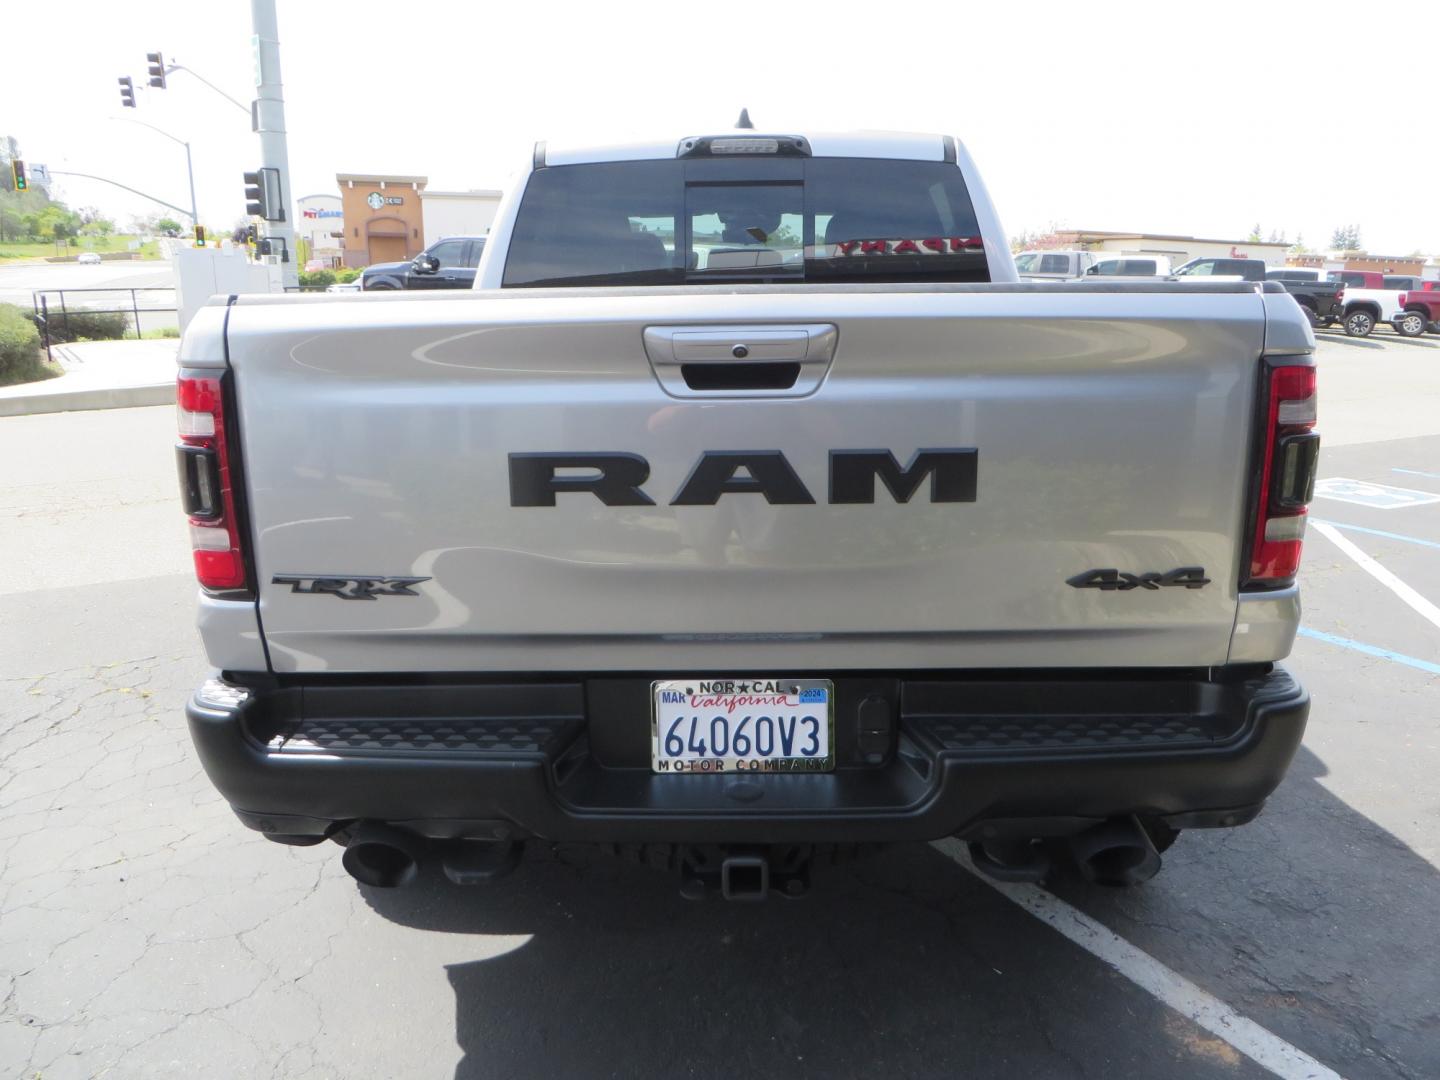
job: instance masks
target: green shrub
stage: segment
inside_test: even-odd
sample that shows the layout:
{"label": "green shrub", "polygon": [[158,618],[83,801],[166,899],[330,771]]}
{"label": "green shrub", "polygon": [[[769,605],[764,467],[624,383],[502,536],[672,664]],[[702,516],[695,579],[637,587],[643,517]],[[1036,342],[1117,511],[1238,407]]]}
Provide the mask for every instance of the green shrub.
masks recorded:
{"label": "green shrub", "polygon": [[299,283],[302,287],[321,288],[327,287],[336,282],[336,275],[328,269],[317,270],[319,271],[303,272],[299,273]]}
{"label": "green shrub", "polygon": [[[48,311],[49,337],[51,344],[90,340],[114,340],[124,338],[129,330],[129,317],[123,312],[71,311],[67,313],[51,308]],[[39,326],[35,315],[27,313],[30,319]]]}
{"label": "green shrub", "polygon": [[41,360],[41,348],[39,334],[22,309],[14,305],[0,303],[0,385],[8,384],[49,377],[52,373],[45,368]]}
{"label": "green shrub", "polygon": [[355,281],[361,276],[362,270],[355,268],[342,268],[335,271],[335,279],[337,283],[347,284]]}

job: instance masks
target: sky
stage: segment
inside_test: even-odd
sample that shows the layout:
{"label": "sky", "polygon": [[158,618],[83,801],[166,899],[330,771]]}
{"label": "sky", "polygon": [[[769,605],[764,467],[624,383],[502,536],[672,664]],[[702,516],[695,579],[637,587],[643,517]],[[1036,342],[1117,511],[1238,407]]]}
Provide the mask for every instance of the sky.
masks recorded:
{"label": "sky", "polygon": [[[1243,238],[1254,226],[1323,249],[1336,226],[1357,222],[1365,248],[1378,254],[1440,253],[1440,142],[1420,124],[1406,136],[1407,101],[1421,118],[1431,114],[1440,77],[1435,50],[1353,32],[1354,3],[986,3],[686,3],[513,3],[277,0],[293,196],[336,191],[336,172],[420,174],[438,190],[503,187],[537,140],[602,142],[726,130],[746,106],[759,131],[786,132],[877,128],[955,133],[973,154],[1009,233],[1040,232],[1053,226]],[[242,173],[260,164],[258,142],[245,113],[182,72],[162,91],[145,88],[145,52],[159,50],[247,104],[253,95],[250,4],[244,0],[53,0],[7,5],[5,25],[11,44],[0,67],[0,133],[16,136],[26,161],[109,177],[177,205],[188,206],[183,148],[120,117],[145,121],[191,142],[201,220],[227,230],[244,215]],[[159,209],[108,184],[56,176],[56,194],[73,206],[95,206],[121,221]],[[116,78],[135,78],[140,108],[121,109]]]}

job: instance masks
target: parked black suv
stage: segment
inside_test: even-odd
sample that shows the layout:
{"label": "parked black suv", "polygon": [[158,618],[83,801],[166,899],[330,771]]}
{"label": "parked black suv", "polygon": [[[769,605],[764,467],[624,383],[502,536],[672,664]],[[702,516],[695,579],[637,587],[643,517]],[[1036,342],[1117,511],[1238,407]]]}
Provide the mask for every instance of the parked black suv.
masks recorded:
{"label": "parked black suv", "polygon": [[472,287],[486,240],[484,236],[443,238],[409,261],[377,264],[368,267],[362,272],[361,285],[364,291],[395,289],[467,289]]}

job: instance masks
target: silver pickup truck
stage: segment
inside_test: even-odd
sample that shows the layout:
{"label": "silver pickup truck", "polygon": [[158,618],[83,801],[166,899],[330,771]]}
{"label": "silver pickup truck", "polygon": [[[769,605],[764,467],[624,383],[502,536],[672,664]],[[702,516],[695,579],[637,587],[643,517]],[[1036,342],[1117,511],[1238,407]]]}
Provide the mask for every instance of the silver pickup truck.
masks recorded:
{"label": "silver pickup truck", "polygon": [[190,325],[180,349],[178,466],[201,590],[199,624],[214,674],[188,705],[192,736],[209,775],[246,825],[288,845],[338,840],[349,872],[371,887],[405,884],[427,863],[466,883],[509,870],[527,840],[605,844],[679,870],[687,891],[742,899],[805,892],[815,862],[883,842],[961,837],[985,873],[1035,881],[1062,858],[1096,881],[1125,885],[1151,877],[1180,830],[1240,825],[1258,815],[1301,741],[1309,698],[1284,669],[1300,613],[1295,577],[1316,464],[1314,336],[1291,297],[1266,283],[1019,283],[991,202],[967,152],[949,136],[731,133],[609,148],[539,147],[500,208],[473,292],[216,298]]}

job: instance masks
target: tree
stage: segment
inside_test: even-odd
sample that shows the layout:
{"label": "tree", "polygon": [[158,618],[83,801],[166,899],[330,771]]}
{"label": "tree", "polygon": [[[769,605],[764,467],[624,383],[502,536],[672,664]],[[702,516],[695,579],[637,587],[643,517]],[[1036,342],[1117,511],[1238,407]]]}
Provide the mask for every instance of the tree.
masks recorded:
{"label": "tree", "polygon": [[163,235],[169,237],[177,237],[181,235],[184,230],[183,226],[178,222],[173,219],[166,217],[161,217],[154,222],[155,229]]}
{"label": "tree", "polygon": [[1246,239],[1250,242],[1261,242],[1263,239],[1262,226],[1257,222],[1252,228]]}
{"label": "tree", "polygon": [[1065,240],[1059,234],[1059,226],[1052,222],[1045,230],[1027,230],[1011,235],[1010,240],[1011,251],[1015,253],[1027,250],[1050,249],[1064,246]]}
{"label": "tree", "polygon": [[1288,249],[1291,254],[1305,254],[1311,250],[1305,244],[1303,238],[1303,233],[1297,233],[1296,241]]}
{"label": "tree", "polygon": [[1357,251],[1361,249],[1361,238],[1358,224],[1352,224],[1338,227],[1332,232],[1331,245],[1333,249],[1345,251]]}
{"label": "tree", "polygon": [[0,190],[7,192],[14,192],[14,182],[10,164],[13,159],[21,156],[17,140],[12,136],[0,136],[0,167]]}

